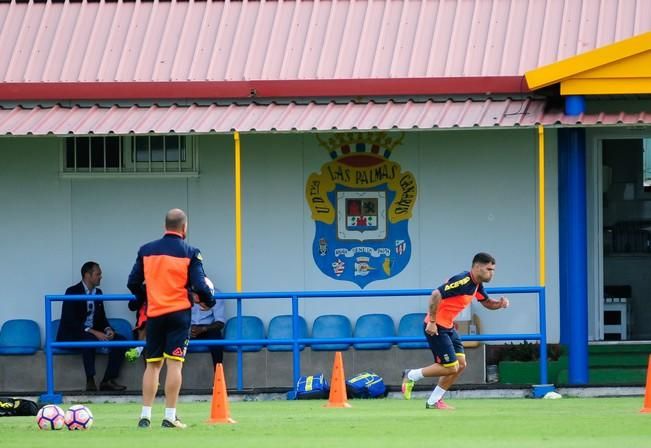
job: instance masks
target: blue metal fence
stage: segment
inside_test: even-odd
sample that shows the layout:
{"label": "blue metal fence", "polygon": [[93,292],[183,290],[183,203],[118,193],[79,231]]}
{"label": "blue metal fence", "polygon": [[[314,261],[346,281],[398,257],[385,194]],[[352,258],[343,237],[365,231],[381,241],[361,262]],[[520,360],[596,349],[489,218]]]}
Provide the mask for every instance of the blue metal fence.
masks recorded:
{"label": "blue metal fence", "polygon": [[[409,290],[337,291],[252,292],[246,293],[218,293],[216,299],[236,300],[237,332],[237,339],[221,340],[190,340],[190,345],[237,345],[237,390],[243,390],[243,356],[242,347],[246,345],[255,345],[286,344],[292,346],[293,358],[293,385],[300,376],[300,345],[310,345],[326,343],[419,342],[425,341],[425,337],[338,338],[298,338],[299,330],[298,307],[300,299],[369,298],[381,299],[392,297],[415,296],[429,296],[432,290],[420,289]],[[242,340],[242,306],[244,300],[269,300],[290,299],[292,305],[293,337],[288,339],[254,339]],[[72,296],[58,295],[45,295],[45,325],[46,382],[47,392],[41,396],[42,402],[61,403],[61,395],[54,392],[53,357],[52,348],[61,348],[104,347],[108,346],[123,347],[143,346],[145,341],[71,342],[55,342],[56,335],[52,335],[52,302],[69,300],[84,301],[91,299],[98,299],[98,296],[76,295]],[[545,287],[523,287],[486,288],[488,295],[519,294],[538,294],[539,332],[533,333],[464,335],[460,339],[467,341],[540,341],[540,361],[547,361]],[[115,295],[101,295],[101,301],[127,301],[134,298],[130,295],[117,294]],[[540,362],[540,384],[544,386],[547,382],[547,362]]]}

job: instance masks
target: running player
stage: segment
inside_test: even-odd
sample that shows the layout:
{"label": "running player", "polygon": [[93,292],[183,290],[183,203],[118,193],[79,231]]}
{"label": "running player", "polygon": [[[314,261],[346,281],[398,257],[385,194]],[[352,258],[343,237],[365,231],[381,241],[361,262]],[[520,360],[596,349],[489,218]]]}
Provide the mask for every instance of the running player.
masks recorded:
{"label": "running player", "polygon": [[471,269],[454,276],[433,291],[430,298],[428,313],[424,322],[425,335],[435,360],[434,364],[418,369],[407,369],[403,371],[402,391],[405,399],[410,399],[414,383],[426,377],[439,377],[438,384],[426,402],[426,409],[454,409],[443,401],[443,396],[456,381],[467,366],[462,342],[452,322],[471,302],[474,297],[487,309],[496,310],[509,307],[509,300],[503,297],[498,300],[493,300],[488,297],[482,284],[491,281],[495,268],[495,259],[487,253],[478,253],[473,257]]}

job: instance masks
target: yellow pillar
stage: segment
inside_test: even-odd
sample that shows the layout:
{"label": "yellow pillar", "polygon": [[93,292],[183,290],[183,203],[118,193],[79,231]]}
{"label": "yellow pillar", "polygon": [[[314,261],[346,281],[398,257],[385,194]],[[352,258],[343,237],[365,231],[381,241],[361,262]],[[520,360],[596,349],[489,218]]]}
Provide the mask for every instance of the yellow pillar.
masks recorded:
{"label": "yellow pillar", "polygon": [[234,160],[235,166],[234,168],[235,174],[235,252],[236,292],[242,292],[242,230],[241,207],[241,162],[240,139],[239,131],[235,131],[233,136],[234,138],[235,149]]}
{"label": "yellow pillar", "polygon": [[545,267],[546,263],[545,252],[545,172],[544,129],[542,125],[538,125],[538,174],[539,218],[539,276],[540,286],[544,287],[546,280],[546,271]]}

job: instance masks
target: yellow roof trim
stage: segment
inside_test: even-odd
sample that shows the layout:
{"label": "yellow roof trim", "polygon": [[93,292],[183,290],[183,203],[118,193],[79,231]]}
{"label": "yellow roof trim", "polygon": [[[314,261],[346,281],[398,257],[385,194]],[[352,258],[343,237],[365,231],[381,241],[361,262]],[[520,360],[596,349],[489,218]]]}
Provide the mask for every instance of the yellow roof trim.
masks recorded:
{"label": "yellow roof trim", "polygon": [[614,80],[605,78],[601,79],[569,79],[560,82],[560,92],[562,96],[573,95],[592,95],[596,94],[613,95],[628,95],[651,94],[651,77],[645,78],[631,78]]}
{"label": "yellow roof trim", "polygon": [[[525,73],[525,78],[530,89],[534,90],[575,78],[609,78],[610,83],[621,77],[623,82],[627,77],[642,78],[651,78],[651,68],[647,62],[651,56],[651,31],[643,34],[608,45],[555,63],[532,70]],[[592,93],[607,93],[602,91],[589,92]]]}

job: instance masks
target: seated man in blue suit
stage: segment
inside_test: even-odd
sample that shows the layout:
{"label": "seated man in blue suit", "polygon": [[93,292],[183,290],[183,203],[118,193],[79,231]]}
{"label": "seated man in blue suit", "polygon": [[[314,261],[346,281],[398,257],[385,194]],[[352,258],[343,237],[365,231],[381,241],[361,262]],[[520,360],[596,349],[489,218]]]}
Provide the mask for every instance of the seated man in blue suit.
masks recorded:
{"label": "seated man in blue suit", "polygon": [[[87,341],[94,342],[99,341],[126,340],[124,336],[118,334],[111,328],[106,316],[102,300],[90,300],[86,301],[63,301],[60,325],[57,336],[57,341]],[[101,295],[102,291],[98,288],[103,274],[97,262],[90,261],[83,264],[81,269],[82,281],[66,289],[65,295]],[[100,390],[111,391],[122,391],[127,388],[114,380],[118,377],[126,348],[109,348],[108,362],[104,376],[100,386]],[[95,380],[95,348],[81,348],[84,367],[87,379],[86,386],[86,391],[97,391]]]}

